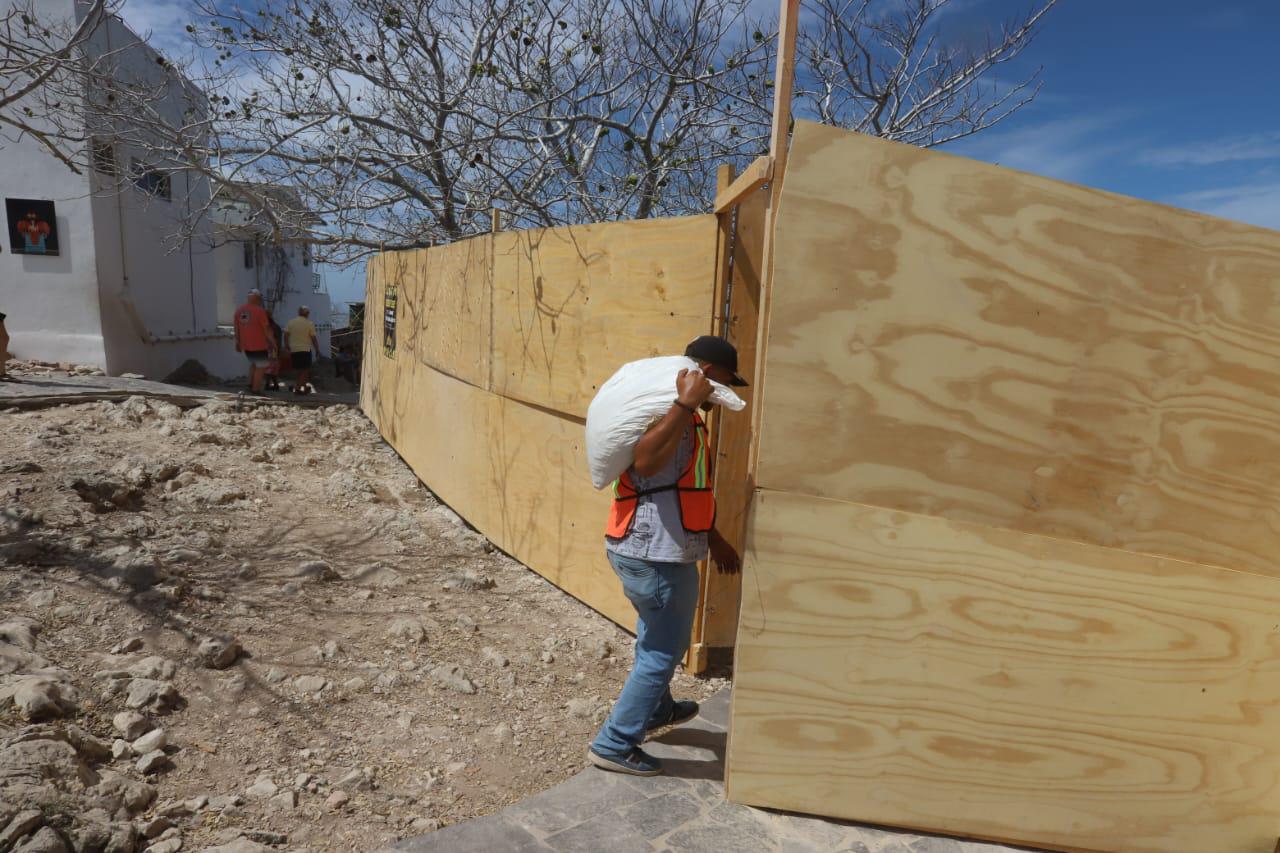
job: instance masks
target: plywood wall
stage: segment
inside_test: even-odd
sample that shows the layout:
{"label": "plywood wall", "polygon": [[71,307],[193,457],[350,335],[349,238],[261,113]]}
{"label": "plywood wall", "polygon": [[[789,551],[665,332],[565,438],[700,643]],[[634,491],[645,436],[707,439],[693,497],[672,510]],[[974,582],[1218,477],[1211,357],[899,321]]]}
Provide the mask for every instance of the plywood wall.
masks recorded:
{"label": "plywood wall", "polygon": [[603,554],[603,531],[610,498],[591,487],[583,447],[583,416],[596,386],[627,360],[680,352],[689,339],[710,330],[717,235],[713,216],[488,234],[442,247],[380,255],[368,264],[367,305],[380,306],[385,285],[398,287],[397,349],[390,358],[382,352],[382,315],[368,310],[361,404],[387,440],[436,494],[503,550],[618,623],[632,629],[636,618]]}
{"label": "plywood wall", "polygon": [[730,798],[779,808],[1064,849],[1272,853],[1280,833],[1280,585],[1273,578],[857,504],[765,490],[757,496],[736,671],[730,778]]}
{"label": "plywood wall", "polygon": [[596,390],[620,365],[635,359],[680,353],[689,340],[710,330],[717,232],[714,215],[532,230],[499,234],[494,249],[493,390],[505,396],[583,418]]}
{"label": "plywood wall", "polygon": [[805,122],[796,134],[776,231],[775,283],[759,479],[761,485],[1280,575],[1280,237],[1276,233]]}
{"label": "plywood wall", "polygon": [[1279,680],[1280,430],[1280,234],[802,122],[796,128],[777,218],[759,469],[745,571],[728,767],[728,795],[739,802],[1062,849],[1271,852],[1280,834]]}

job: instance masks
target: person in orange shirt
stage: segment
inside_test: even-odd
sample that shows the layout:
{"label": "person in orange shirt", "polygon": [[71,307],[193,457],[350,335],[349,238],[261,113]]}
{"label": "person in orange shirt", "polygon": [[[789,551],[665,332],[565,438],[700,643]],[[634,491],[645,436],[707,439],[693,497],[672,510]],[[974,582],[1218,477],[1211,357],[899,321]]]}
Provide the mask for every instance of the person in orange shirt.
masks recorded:
{"label": "person in orange shirt", "polygon": [[255,288],[248,292],[247,302],[235,310],[234,322],[236,351],[245,353],[250,365],[250,389],[253,394],[263,394],[264,377],[269,362],[277,357],[278,345],[270,327],[269,315],[263,306],[262,293]]}

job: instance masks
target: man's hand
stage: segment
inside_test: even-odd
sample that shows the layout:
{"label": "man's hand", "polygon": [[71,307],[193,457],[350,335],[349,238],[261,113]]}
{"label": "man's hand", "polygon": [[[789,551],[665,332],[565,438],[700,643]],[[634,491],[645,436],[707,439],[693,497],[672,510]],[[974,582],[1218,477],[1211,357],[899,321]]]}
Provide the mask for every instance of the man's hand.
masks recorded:
{"label": "man's hand", "polygon": [[730,543],[723,538],[715,528],[709,532],[708,542],[711,558],[716,565],[718,571],[722,574],[734,575],[739,573],[741,569],[741,563],[740,556]]}
{"label": "man's hand", "polygon": [[713,390],[712,384],[700,370],[681,369],[676,380],[677,398],[681,405],[691,410],[699,408],[709,397]]}

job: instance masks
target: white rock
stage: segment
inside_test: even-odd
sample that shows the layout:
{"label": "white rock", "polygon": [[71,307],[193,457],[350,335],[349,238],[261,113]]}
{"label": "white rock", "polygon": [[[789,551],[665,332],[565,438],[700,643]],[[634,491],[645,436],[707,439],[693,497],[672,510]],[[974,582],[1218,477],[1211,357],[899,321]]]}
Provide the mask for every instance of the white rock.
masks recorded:
{"label": "white rock", "polygon": [[10,849],[15,842],[30,833],[44,823],[44,814],[37,810],[25,810],[14,816],[0,833],[0,849]]}
{"label": "white rock", "polygon": [[279,791],[278,786],[273,782],[269,776],[263,776],[258,778],[254,784],[245,791],[245,796],[250,799],[255,800],[266,800],[276,796]]}
{"label": "white rock", "polygon": [[318,693],[325,689],[329,683],[327,680],[319,676],[302,676],[294,680],[294,685],[297,690],[304,693]]}
{"label": "white rock", "polygon": [[131,747],[137,754],[145,754],[157,750],[163,750],[168,744],[167,732],[163,729],[155,729],[132,742]]}
{"label": "white rock", "polygon": [[350,802],[350,795],[341,790],[336,790],[328,796],[325,802],[325,808],[331,811],[336,811],[340,810]]}
{"label": "white rock", "polygon": [[178,853],[183,847],[183,841],[181,837],[172,837],[155,842],[146,848],[146,853]]}
{"label": "white rock", "polygon": [[137,739],[152,729],[154,724],[146,717],[139,713],[132,711],[123,711],[116,714],[113,718],[113,727],[124,739],[130,742]]}
{"label": "white rock", "polygon": [[58,833],[50,827],[46,826],[38,830],[35,834],[13,849],[15,853],[68,853],[68,848]]}
{"label": "white rock", "polygon": [[507,723],[501,722],[494,727],[492,734],[493,738],[500,743],[510,742],[513,738],[513,733],[511,728]]}
{"label": "white rock", "polygon": [[228,668],[242,655],[242,648],[237,640],[231,639],[207,638],[198,645],[197,653],[204,666],[219,670]]}
{"label": "white rock", "polygon": [[496,668],[504,668],[508,666],[510,662],[508,658],[500,652],[491,647],[484,647],[482,651],[483,656],[486,661]]}
{"label": "white rock", "polygon": [[129,683],[125,703],[128,708],[138,709],[146,708],[156,713],[165,714],[177,708],[181,703],[181,696],[170,682],[150,679],[136,678]]}
{"label": "white rock", "polygon": [[278,668],[271,667],[264,676],[264,680],[272,684],[279,684],[283,682],[288,678],[287,674]]}
{"label": "white rock", "polygon": [[453,690],[466,694],[475,694],[475,687],[462,670],[457,664],[442,664],[431,670],[431,675],[436,682]]}
{"label": "white rock", "polygon": [[168,759],[165,753],[161,750],[157,749],[147,753],[138,760],[136,766],[139,771],[145,774],[157,772],[168,764]]}
{"label": "white rock", "polygon": [[73,688],[54,679],[45,677],[26,678],[15,687],[12,698],[13,704],[27,720],[40,720],[68,716],[77,710]]}
{"label": "white rock", "polygon": [[36,591],[27,596],[26,601],[27,606],[35,608],[40,608],[52,605],[56,597],[54,590],[45,589]]}
{"label": "white rock", "polygon": [[112,749],[112,756],[118,760],[127,760],[133,758],[135,754],[129,742],[119,738],[113,740]]}
{"label": "white rock", "polygon": [[427,639],[427,632],[421,621],[408,617],[401,617],[393,620],[388,631],[388,636],[399,639],[404,639],[416,643],[421,643]]}
{"label": "white rock", "polygon": [[297,808],[299,801],[298,793],[294,790],[287,790],[279,793],[271,799],[271,805],[277,809],[284,811],[289,811]]}

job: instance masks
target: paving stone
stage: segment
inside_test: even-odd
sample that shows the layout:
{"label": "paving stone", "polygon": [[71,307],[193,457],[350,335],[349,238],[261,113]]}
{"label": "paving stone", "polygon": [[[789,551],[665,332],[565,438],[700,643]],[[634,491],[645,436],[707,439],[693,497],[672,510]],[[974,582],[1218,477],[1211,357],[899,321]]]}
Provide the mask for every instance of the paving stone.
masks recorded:
{"label": "paving stone", "polygon": [[572,828],[547,837],[546,845],[558,853],[599,853],[604,850],[613,853],[648,853],[657,849],[649,840],[637,834],[627,826],[619,824],[613,813],[603,815]]}
{"label": "paving stone", "polygon": [[598,815],[639,801],[654,792],[625,783],[623,775],[598,772],[584,772],[559,786],[515,805],[503,812],[504,817],[541,835],[549,835],[573,827]]}
{"label": "paving stone", "polygon": [[729,690],[703,704],[704,716],[689,725],[671,730],[645,747],[665,762],[666,775],[644,778],[608,773],[590,767],[558,786],[512,806],[502,812],[401,841],[392,849],[438,853],[466,850],[535,851],[539,853],[643,853],[672,850],[690,853],[730,851],[784,853],[1016,853],[1015,848],[890,830],[853,823],[759,809],[729,803],[723,799],[725,732],[717,724],[728,724]]}
{"label": "paving stone", "polygon": [[452,853],[459,850],[508,851],[512,853],[541,853],[557,849],[544,845],[524,828],[506,820],[502,815],[491,815],[451,826],[416,838],[405,839],[392,846],[392,850],[412,851],[416,853]]}
{"label": "paving stone", "polygon": [[701,806],[689,799],[687,795],[682,795],[672,792],[625,807],[616,812],[619,821],[631,827],[644,838],[655,839],[684,824],[702,812]]}

